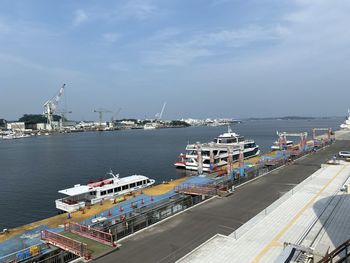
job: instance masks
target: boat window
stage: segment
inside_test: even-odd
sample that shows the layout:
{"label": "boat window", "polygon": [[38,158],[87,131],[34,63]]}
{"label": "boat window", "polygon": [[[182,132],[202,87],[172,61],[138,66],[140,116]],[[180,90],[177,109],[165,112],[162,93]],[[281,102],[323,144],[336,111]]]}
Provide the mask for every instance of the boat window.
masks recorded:
{"label": "boat window", "polygon": [[118,188],[114,188],[114,191],[115,193],[119,191]]}
{"label": "boat window", "polygon": [[113,189],[109,189],[108,192],[108,194],[113,193]]}
{"label": "boat window", "polygon": [[150,181],[151,180],[147,179],[147,183],[150,183]]}
{"label": "boat window", "polygon": [[90,195],[96,195],[96,191],[92,191],[91,193],[90,191]]}
{"label": "boat window", "polygon": [[118,187],[116,188],[118,193],[119,192],[121,191],[121,187]]}
{"label": "boat window", "polygon": [[143,180],[143,183],[144,185],[147,184],[147,180]]}
{"label": "boat window", "polygon": [[106,191],[101,191],[101,196],[106,195]]}
{"label": "boat window", "polygon": [[137,186],[141,186],[142,185],[142,181],[138,181],[140,182],[137,182]]}
{"label": "boat window", "polygon": [[122,188],[122,190],[125,190],[129,188],[129,185],[123,185]]}
{"label": "boat window", "polygon": [[238,140],[238,142],[243,142],[244,141],[244,137],[239,137]]}
{"label": "boat window", "polygon": [[130,186],[130,188],[132,188],[136,186],[136,184],[135,183],[131,183]]}
{"label": "boat window", "polygon": [[210,160],[207,159],[202,162],[205,164],[210,164]]}

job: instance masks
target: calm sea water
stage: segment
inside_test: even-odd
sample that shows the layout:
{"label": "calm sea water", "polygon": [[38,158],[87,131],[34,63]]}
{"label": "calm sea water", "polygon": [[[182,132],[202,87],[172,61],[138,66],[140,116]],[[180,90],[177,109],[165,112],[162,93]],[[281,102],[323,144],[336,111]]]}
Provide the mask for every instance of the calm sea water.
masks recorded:
{"label": "calm sea water", "polygon": [[[152,130],[131,130],[108,132],[95,132],[64,134],[49,136],[42,136],[17,140],[0,140],[0,229],[13,227],[58,214],[53,201],[59,197],[58,190],[70,187],[78,183],[84,184],[93,179],[100,179],[110,169],[122,176],[127,176],[133,174],[142,174],[154,179],[158,182],[177,178],[182,175],[174,169],[173,164],[180,152],[184,152],[187,143],[211,141],[214,137],[226,131],[228,127],[192,127],[188,128]],[[249,138],[254,139],[263,151],[268,151],[272,143],[276,138],[276,130],[293,132],[308,131],[310,135],[312,127],[331,127],[337,129],[343,120],[339,118],[326,119],[287,121],[249,121],[233,126],[233,130]]]}

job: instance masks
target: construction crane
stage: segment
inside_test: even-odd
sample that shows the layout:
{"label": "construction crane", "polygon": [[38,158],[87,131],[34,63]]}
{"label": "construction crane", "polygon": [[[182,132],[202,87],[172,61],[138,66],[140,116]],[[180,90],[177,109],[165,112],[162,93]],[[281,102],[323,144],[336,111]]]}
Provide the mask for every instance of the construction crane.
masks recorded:
{"label": "construction crane", "polygon": [[52,130],[54,129],[53,124],[53,114],[54,114],[57,107],[59,101],[64,92],[65,84],[63,84],[58,93],[52,98],[44,103],[43,108],[44,106],[44,111],[43,113],[44,115],[47,119],[48,130]]}
{"label": "construction crane", "polygon": [[117,118],[119,114],[122,109],[123,108],[118,108],[118,109],[114,116],[112,116],[111,121],[114,125],[114,121],[118,119]]}
{"label": "construction crane", "polygon": [[99,109],[94,109],[94,113],[95,112],[99,114],[99,129],[103,128],[102,127],[103,114],[106,113],[110,113],[111,111],[107,109],[101,108],[97,108]]}
{"label": "construction crane", "polygon": [[164,112],[165,106],[166,108],[166,102],[164,102],[163,106],[160,113],[158,113],[155,115],[156,119],[156,121],[160,121]]}

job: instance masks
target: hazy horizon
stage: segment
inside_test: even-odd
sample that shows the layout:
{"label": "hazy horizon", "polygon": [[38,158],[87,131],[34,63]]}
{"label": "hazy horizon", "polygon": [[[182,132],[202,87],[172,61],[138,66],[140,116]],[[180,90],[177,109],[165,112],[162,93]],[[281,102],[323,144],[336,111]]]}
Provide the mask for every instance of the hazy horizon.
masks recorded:
{"label": "hazy horizon", "polygon": [[[43,110],[42,105],[58,91],[62,84],[66,84],[65,94],[58,106],[74,112],[67,117],[74,120],[97,120],[98,116],[92,110],[103,107],[113,112],[122,109],[116,118],[152,118],[161,110],[163,103],[167,102],[163,119],[196,118],[239,118],[287,116],[346,116],[350,103],[349,73],[350,55],[350,33],[347,27],[350,23],[350,2],[338,0],[331,1],[321,0],[252,0],[166,1],[162,0],[106,1],[101,2],[83,1],[4,1],[0,2],[0,71],[1,87],[0,118],[14,120],[26,113],[40,114]],[[106,114],[105,119],[109,121],[113,114]]]}

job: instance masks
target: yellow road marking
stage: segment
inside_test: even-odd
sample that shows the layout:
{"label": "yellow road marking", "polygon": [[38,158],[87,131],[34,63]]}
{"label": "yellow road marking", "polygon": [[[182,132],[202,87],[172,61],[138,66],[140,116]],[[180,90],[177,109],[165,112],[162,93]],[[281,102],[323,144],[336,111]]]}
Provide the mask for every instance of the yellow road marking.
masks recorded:
{"label": "yellow road marking", "polygon": [[318,193],[300,210],[288,223],[269,243],[269,244],[264,247],[260,252],[253,260],[252,262],[255,263],[259,262],[262,258],[271,248],[276,246],[281,238],[289,229],[299,218],[311,204],[315,203],[314,202],[319,196],[335,179],[345,168],[348,165],[345,165],[327,184],[322,187]]}

